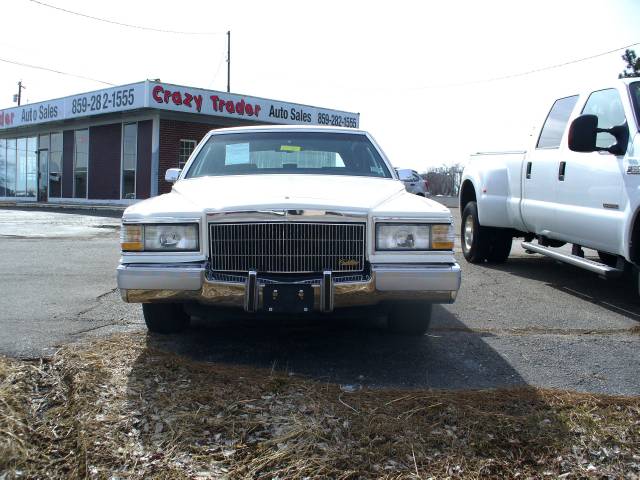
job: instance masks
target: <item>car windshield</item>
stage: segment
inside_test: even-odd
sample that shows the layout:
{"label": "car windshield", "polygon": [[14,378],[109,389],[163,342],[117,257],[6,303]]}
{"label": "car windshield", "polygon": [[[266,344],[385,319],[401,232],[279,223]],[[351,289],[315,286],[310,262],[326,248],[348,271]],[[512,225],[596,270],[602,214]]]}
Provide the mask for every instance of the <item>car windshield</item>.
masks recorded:
{"label": "car windshield", "polygon": [[365,176],[391,178],[393,177],[377,150],[366,136],[359,134],[329,133],[323,132],[300,132],[282,131],[280,132],[261,132],[215,135],[211,136],[199,152],[186,173],[185,178],[208,176],[253,174],[315,174]]}
{"label": "car windshield", "polygon": [[637,121],[640,125],[640,82],[635,82],[630,84],[630,90]]}

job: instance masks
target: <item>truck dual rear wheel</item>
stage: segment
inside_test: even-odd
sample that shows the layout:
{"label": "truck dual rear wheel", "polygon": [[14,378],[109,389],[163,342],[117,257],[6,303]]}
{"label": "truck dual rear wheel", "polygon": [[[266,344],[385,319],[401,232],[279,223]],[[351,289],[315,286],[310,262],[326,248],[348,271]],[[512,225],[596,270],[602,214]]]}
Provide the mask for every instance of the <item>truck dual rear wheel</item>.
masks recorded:
{"label": "truck dual rear wheel", "polygon": [[391,304],[388,316],[388,327],[393,332],[404,335],[413,335],[417,336],[424,335],[428,329],[431,321],[432,311],[432,304],[424,301],[398,301]]}
{"label": "truck dual rear wheel", "polygon": [[510,233],[504,229],[481,226],[478,219],[478,212],[476,202],[469,202],[465,207],[462,214],[461,231],[462,249],[465,259],[471,263],[481,263],[486,260],[493,263],[502,263],[508,258],[512,244],[512,237]]}
{"label": "truck dual rear wheel", "polygon": [[151,332],[164,334],[177,333],[185,330],[189,327],[190,321],[190,316],[186,313],[182,304],[178,303],[142,303],[143,314],[147,328]]}

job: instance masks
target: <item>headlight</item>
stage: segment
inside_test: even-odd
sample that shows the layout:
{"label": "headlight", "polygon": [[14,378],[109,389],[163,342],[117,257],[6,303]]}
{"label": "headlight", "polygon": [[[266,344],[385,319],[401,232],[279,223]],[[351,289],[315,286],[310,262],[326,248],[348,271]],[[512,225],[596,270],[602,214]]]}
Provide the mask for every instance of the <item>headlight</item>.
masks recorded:
{"label": "headlight", "polygon": [[158,252],[195,251],[199,251],[199,233],[197,224],[141,224],[129,225],[125,224],[122,228],[121,233],[121,243],[123,251],[145,251]]}
{"label": "headlight", "polygon": [[429,226],[425,224],[390,224],[378,223],[376,226],[376,250],[430,250]]}
{"label": "headlight", "polygon": [[376,250],[409,251],[442,250],[453,250],[455,236],[452,224],[407,224],[385,223],[376,223]]}

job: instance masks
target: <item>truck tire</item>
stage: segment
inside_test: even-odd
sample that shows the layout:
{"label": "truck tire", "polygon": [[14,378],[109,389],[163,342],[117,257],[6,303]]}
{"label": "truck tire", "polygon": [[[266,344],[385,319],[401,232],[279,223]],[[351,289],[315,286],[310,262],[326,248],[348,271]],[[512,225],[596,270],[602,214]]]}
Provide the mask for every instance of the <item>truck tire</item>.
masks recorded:
{"label": "truck tire", "polygon": [[147,327],[150,332],[164,334],[178,333],[187,329],[190,323],[190,316],[186,313],[182,304],[178,303],[143,303],[142,306],[144,319]]}
{"label": "truck tire", "polygon": [[512,245],[513,238],[509,233],[497,228],[490,228],[490,238],[489,251],[487,255],[487,261],[493,263],[502,263],[506,261],[509,256]]}
{"label": "truck tire", "polygon": [[466,260],[472,263],[481,263],[486,259],[489,252],[489,233],[486,227],[481,227],[479,223],[476,202],[468,202],[463,211],[461,222],[461,241],[463,254]]}
{"label": "truck tire", "polygon": [[391,331],[398,334],[420,336],[425,334],[429,327],[431,321],[432,311],[432,304],[424,301],[400,301],[392,303],[388,315],[388,326]]}

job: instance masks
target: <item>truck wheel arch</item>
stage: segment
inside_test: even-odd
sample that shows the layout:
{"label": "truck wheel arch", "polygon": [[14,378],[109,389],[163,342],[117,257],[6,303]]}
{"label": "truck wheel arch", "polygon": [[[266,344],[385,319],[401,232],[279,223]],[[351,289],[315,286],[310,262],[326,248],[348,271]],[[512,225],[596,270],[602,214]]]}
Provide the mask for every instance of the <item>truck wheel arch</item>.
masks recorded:
{"label": "truck wheel arch", "polygon": [[631,230],[631,234],[629,238],[629,257],[630,261],[636,265],[640,265],[640,210],[637,210],[634,215],[633,226]]}
{"label": "truck wheel arch", "polygon": [[462,213],[465,207],[469,202],[473,201],[477,201],[477,199],[474,184],[469,180],[465,180],[461,186],[460,195],[460,212]]}

